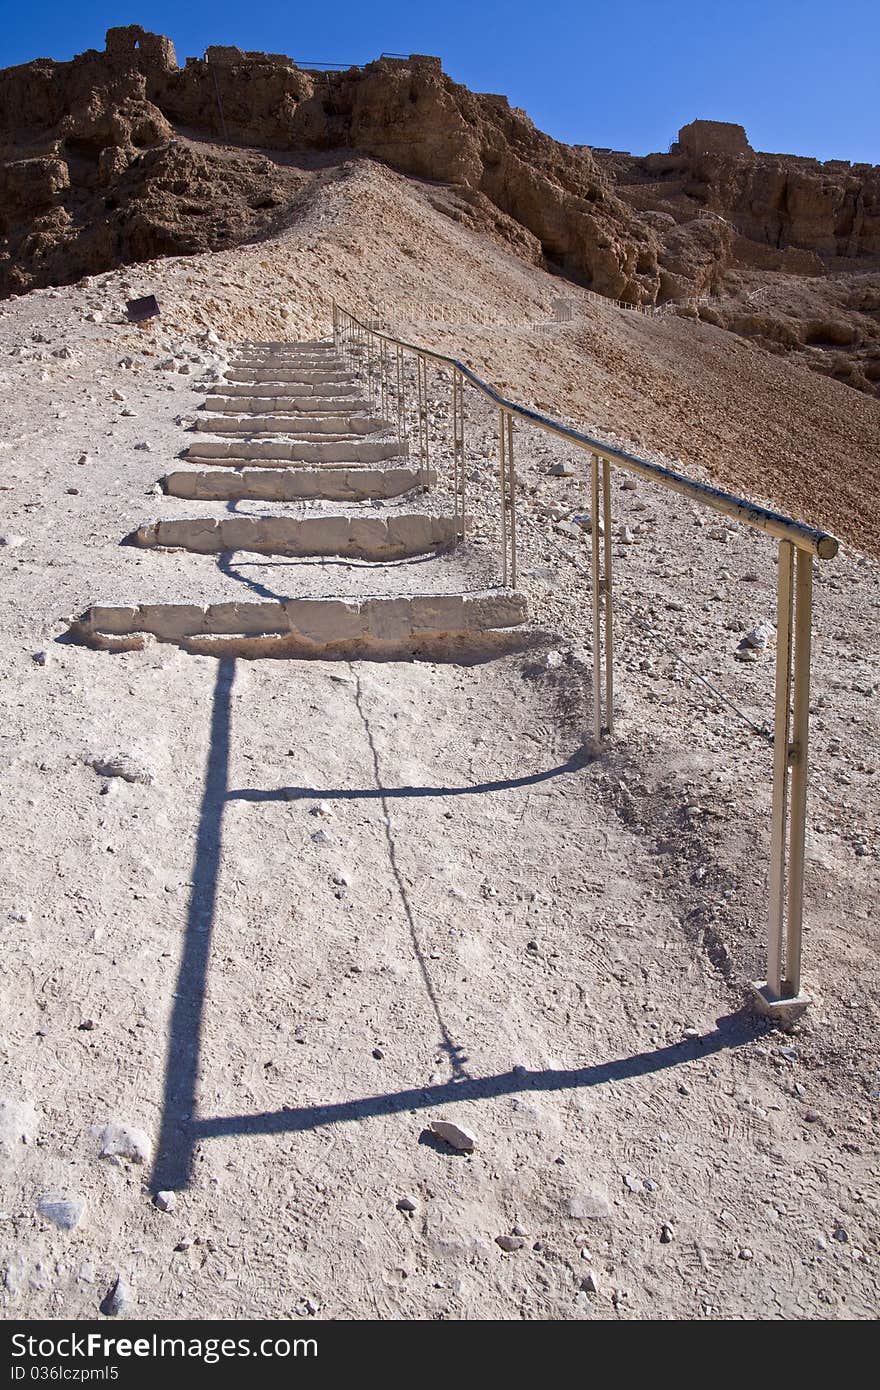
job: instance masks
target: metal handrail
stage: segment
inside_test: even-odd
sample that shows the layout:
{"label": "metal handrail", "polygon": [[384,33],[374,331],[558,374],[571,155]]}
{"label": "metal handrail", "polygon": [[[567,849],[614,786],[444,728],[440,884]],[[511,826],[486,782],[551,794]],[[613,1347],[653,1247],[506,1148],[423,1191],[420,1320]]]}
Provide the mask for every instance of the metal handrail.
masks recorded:
{"label": "metal handrail", "polygon": [[629,471],[684,495],[714,510],[731,516],[779,539],[789,540],[797,547],[823,559],[831,559],[838,553],[839,543],[835,536],[707,484],[696,481],[663,466],[638,457],[586,433],[505,398],[461,361],[443,353],[383,333],[360,320],[334,303],[334,308],[345,314],[359,329],[379,341],[456,370],[482,394],[501,409],[622,467]]}
{"label": "metal handrail", "polygon": [[[460,360],[435,350],[406,342],[361,321],[332,301],[334,343],[350,349],[352,339],[367,352],[367,381],[372,398],[372,357],[378,346],[382,406],[387,400],[388,347],[395,349],[398,416],[402,429],[406,418],[403,357],[408,351],[416,357],[419,457],[424,482],[430,480],[426,368],[429,361],[451,369],[453,390],[453,464],[457,538],[465,536],[463,384],[464,380],[497,407],[501,506],[502,585],[507,583],[509,548],[512,585],[516,585],[516,478],[513,460],[513,421],[515,417],[591,453],[592,479],[593,722],[596,739],[613,732],[613,613],[610,468],[612,464],[778,539],[777,619],[767,978],[755,985],[756,1002],[767,1013],[784,1017],[809,1002],[801,993],[801,978],[812,612],[812,570],[814,557],[825,560],[835,557],[840,544],[831,534],[637,456],[504,397]],[[604,527],[604,543],[600,545],[600,516]]]}

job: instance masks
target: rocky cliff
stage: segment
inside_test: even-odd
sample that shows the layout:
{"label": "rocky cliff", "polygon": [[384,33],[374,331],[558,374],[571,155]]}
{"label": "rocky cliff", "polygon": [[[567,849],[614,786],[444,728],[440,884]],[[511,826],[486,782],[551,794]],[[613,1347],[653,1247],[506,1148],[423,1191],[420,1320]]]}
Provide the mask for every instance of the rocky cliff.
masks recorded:
{"label": "rocky cliff", "polygon": [[179,67],[170,41],[134,26],[108,31],[105,51],[89,51],[64,64],[45,59],[0,72],[0,296],[73,279],[133,260],[230,246],[268,233],[295,217],[302,186],[320,163],[362,153],[415,177],[455,186],[460,216],[509,242],[517,253],[610,297],[644,306],[671,302],[760,342],[772,352],[801,352],[807,365],[874,393],[880,372],[880,169],[754,153],[741,126],[701,120],[684,128],[669,153],[640,157],[555,142],[500,95],[474,93],[444,75],[439,59],[417,55],[334,72],[301,69],[286,57],[216,47]]}

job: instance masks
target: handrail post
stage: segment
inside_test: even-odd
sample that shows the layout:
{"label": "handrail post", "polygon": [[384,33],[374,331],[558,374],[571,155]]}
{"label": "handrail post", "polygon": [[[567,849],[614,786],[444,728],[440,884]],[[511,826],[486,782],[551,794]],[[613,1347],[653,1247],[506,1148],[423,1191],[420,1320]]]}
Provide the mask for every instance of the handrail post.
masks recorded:
{"label": "handrail post", "polygon": [[423,355],[418,353],[417,362],[419,434],[419,446],[420,468],[422,479],[422,486],[427,489],[429,485],[429,444],[427,398],[427,364]]}
{"label": "handrail post", "polygon": [[811,653],[812,603],[812,556],[799,549],[796,556],[794,680],[792,729],[793,739],[792,753],[789,864],[789,895],[784,990],[789,997],[800,995],[801,971],[806,813],[808,774],[809,700]]}
{"label": "handrail post", "polygon": [[517,543],[516,520],[516,475],[513,442],[513,415],[508,411],[507,416],[507,461],[508,505],[510,509],[510,522],[509,526],[511,559],[511,571],[510,580],[512,588],[516,588],[517,580]]}
{"label": "handrail post", "polygon": [[506,480],[506,436],[505,413],[503,408],[499,408],[498,419],[499,465],[501,508],[501,586],[507,588],[507,518],[506,495],[507,491]]}
{"label": "handrail post", "polygon": [[767,980],[755,986],[755,996],[760,1008],[772,1017],[786,1019],[803,1010],[809,1001],[801,993],[801,972],[806,806],[808,771],[809,696],[812,616],[812,555],[782,539],[778,552],[776,684],[774,731],[774,753],[768,917]]}
{"label": "handrail post", "polygon": [[603,458],[602,466],[603,514],[604,536],[604,579],[603,586],[605,610],[605,677],[606,681],[605,702],[605,725],[609,735],[613,733],[614,721],[614,651],[613,628],[613,578],[612,561],[611,516],[610,462]]}
{"label": "handrail post", "polygon": [[463,541],[465,537],[465,496],[464,383],[460,370],[454,369],[452,375],[453,455],[454,464],[453,473],[456,539]]}
{"label": "handrail post", "polygon": [[599,484],[599,457],[594,452],[591,456],[591,488],[592,592],[593,644],[593,711],[594,735],[598,742],[602,737],[602,650],[600,555]]}
{"label": "handrail post", "polygon": [[778,548],[777,613],[773,779],[767,968],[767,989],[773,997],[780,998],[782,990],[783,948],[786,889],[786,834],[788,815],[792,635],[792,605],[794,548],[789,541],[781,541]]}

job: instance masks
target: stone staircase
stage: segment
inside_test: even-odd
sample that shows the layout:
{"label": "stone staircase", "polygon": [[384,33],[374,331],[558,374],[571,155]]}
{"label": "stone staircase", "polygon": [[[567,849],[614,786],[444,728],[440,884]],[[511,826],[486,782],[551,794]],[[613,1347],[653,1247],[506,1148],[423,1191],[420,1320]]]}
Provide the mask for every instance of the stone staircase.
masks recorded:
{"label": "stone staircase", "polygon": [[[167,582],[151,575],[149,602],[106,602],[90,607],[74,626],[76,636],[105,649],[135,649],[151,638],[173,642],[193,652],[233,655],[437,655],[460,646],[503,647],[527,618],[523,595],[498,587],[486,554],[457,541],[455,519],[431,490],[437,477],[410,464],[407,445],[390,421],[373,414],[359,384],[331,342],[242,344],[226,376],[202,406],[182,465],[161,480],[164,492],[178,501],[177,516],[143,523],[125,539],[126,544],[166,554]],[[205,503],[224,503],[223,514],[206,513]]]}

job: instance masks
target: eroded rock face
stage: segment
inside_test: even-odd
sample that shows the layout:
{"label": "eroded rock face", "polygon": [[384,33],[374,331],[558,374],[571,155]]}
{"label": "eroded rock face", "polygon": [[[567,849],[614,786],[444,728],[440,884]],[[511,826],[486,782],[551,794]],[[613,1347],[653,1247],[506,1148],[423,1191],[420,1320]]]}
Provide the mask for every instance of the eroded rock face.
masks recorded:
{"label": "eroded rock face", "polygon": [[44,59],[0,72],[0,295],[73,280],[135,260],[228,247],[290,225],[311,166],[328,156],[362,154],[434,183],[429,196],[446,214],[481,232],[504,238],[517,254],[608,296],[635,304],[686,303],[686,311],[750,337],[768,351],[797,351],[807,365],[865,391],[877,392],[880,372],[880,319],[868,302],[877,287],[872,279],[860,287],[864,304],[849,304],[836,288],[784,307],[754,302],[755,288],[738,274],[775,272],[829,284],[828,270],[874,270],[870,258],[880,255],[880,168],[753,152],[742,126],[700,119],[683,128],[669,153],[642,157],[561,144],[541,132],[501,95],[473,93],[444,74],[437,58],[384,59],[339,73],[298,69],[289,58],[218,46],[179,68],[171,41],[132,26],[108,31],[106,51],[88,51],[67,64]]}
{"label": "eroded rock face", "polygon": [[[66,64],[42,60],[0,73],[0,130],[5,147],[15,151],[4,215],[0,294],[71,278],[132,259],[233,244],[264,228],[252,215],[268,197],[277,208],[296,190],[282,187],[287,170],[276,168],[274,179],[242,154],[237,169],[215,151],[193,149],[192,137],[286,151],[356,151],[379,159],[406,173],[454,185],[475,199],[485,198],[518,228],[525,252],[606,294],[637,302],[653,302],[660,288],[656,233],[617,198],[589,152],[558,144],[500,96],[475,94],[445,76],[437,59],[384,60],[338,74],[299,71],[288,58],[214,49],[210,61],[191,59],[179,69],[168,41],[135,28],[109,31],[106,53],[89,52]],[[201,179],[216,188],[212,210],[191,207],[190,186]],[[32,185],[14,167],[35,158],[43,162]],[[257,184],[249,193],[238,186],[237,173]]]}

